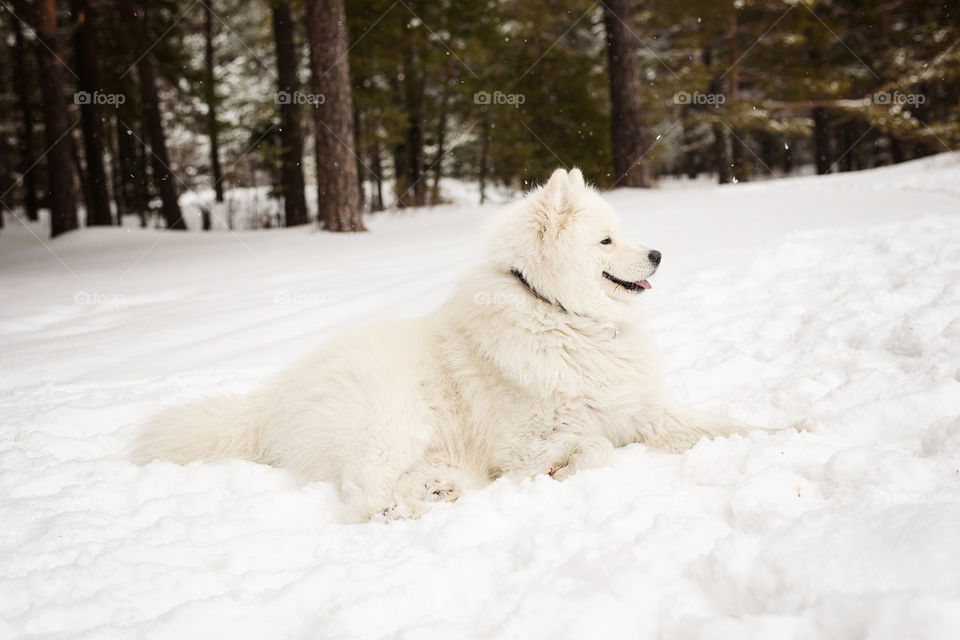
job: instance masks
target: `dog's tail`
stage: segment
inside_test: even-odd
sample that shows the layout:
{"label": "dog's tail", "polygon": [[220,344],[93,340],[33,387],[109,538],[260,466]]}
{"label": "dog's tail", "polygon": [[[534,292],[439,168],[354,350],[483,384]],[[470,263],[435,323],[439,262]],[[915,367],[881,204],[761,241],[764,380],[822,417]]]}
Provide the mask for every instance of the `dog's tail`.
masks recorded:
{"label": "dog's tail", "polygon": [[216,396],[182,406],[170,408],[160,413],[145,425],[134,445],[131,457],[136,464],[145,464],[157,458],[183,464],[197,460],[223,460],[239,458],[258,460],[263,459],[261,411],[257,394],[243,396],[233,395]]}

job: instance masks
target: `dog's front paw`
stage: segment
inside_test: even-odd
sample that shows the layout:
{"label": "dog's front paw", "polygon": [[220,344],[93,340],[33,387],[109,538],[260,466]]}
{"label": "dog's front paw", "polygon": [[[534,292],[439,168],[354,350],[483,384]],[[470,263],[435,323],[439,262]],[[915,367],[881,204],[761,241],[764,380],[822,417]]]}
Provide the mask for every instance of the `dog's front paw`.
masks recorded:
{"label": "dog's front paw", "polygon": [[453,502],[459,499],[463,491],[463,487],[461,483],[452,478],[441,479],[434,480],[426,485],[426,495],[428,499],[439,502]]}
{"label": "dog's front paw", "polygon": [[612,443],[603,437],[578,439],[572,443],[563,459],[552,465],[546,473],[555,480],[562,481],[583,469],[594,468],[606,465],[611,461],[614,449]]}
{"label": "dog's front paw", "polygon": [[401,520],[419,519],[424,514],[432,507],[436,500],[428,499],[426,495],[409,495],[401,497],[395,497],[395,501],[391,504],[380,509],[372,520],[387,522]]}
{"label": "dog's front paw", "polygon": [[562,481],[574,474],[579,470],[575,465],[568,461],[568,462],[560,464],[550,469],[547,473],[550,477],[558,481]]}
{"label": "dog's front paw", "polygon": [[371,519],[373,521],[386,522],[404,520],[419,519],[430,507],[424,501],[406,500],[385,507],[379,510]]}
{"label": "dog's front paw", "polygon": [[438,502],[453,502],[460,498],[465,488],[459,478],[455,476],[442,478],[438,477],[417,477],[411,474],[400,482],[394,492],[393,503],[379,510],[374,518],[383,521],[411,519],[417,519],[427,512]]}

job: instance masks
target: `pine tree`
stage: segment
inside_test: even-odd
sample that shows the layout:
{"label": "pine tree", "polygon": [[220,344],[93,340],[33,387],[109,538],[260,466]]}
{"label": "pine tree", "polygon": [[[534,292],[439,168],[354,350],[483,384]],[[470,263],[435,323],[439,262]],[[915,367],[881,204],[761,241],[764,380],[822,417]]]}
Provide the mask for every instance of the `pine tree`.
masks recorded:
{"label": "pine tree", "polygon": [[303,148],[298,104],[294,103],[293,96],[301,90],[297,72],[298,58],[294,35],[294,29],[289,4],[284,1],[275,1],[272,5],[272,19],[276,53],[278,82],[278,96],[283,96],[279,106],[281,117],[281,192],[284,200],[285,226],[293,226],[305,224],[309,221],[304,191],[304,181],[302,165]]}
{"label": "pine tree", "polygon": [[35,22],[38,42],[35,48],[39,67],[43,101],[48,181],[48,192],[51,214],[50,220],[51,238],[78,228],[75,187],[73,175],[71,127],[68,122],[64,91],[61,55],[57,30],[57,12],[54,0],[36,0],[35,5]]}
{"label": "pine tree", "polygon": [[89,0],[71,0],[74,28],[75,57],[77,64],[79,96],[85,97],[80,101],[81,122],[86,173],[89,195],[87,202],[87,225],[113,225],[108,189],[108,182],[104,161],[104,134],[102,109],[96,96],[104,93],[100,81],[97,54],[95,16]]}
{"label": "pine tree", "polygon": [[332,231],[365,231],[359,207],[360,203],[354,146],[354,116],[347,50],[348,44],[343,0],[307,0],[306,5],[306,19],[310,46],[311,88],[314,94],[323,96],[323,103],[314,109],[314,129],[317,172],[318,217],[323,228]]}
{"label": "pine tree", "polygon": [[220,152],[219,137],[220,125],[217,118],[217,104],[215,68],[214,35],[214,0],[204,0],[204,18],[203,22],[204,40],[204,99],[207,111],[206,115],[207,131],[210,147],[210,165],[216,202],[222,203],[224,199],[223,173],[220,162]]}
{"label": "pine tree", "polygon": [[20,2],[8,6],[9,21],[14,35],[13,49],[11,58],[12,84],[17,96],[18,118],[18,170],[24,208],[29,221],[38,221],[39,203],[37,197],[37,176],[36,172],[40,170],[35,163],[33,123],[34,123],[34,111],[31,96],[32,78],[35,77],[28,69],[27,47],[23,27],[27,13]]}
{"label": "pine tree", "polygon": [[632,32],[633,13],[630,0],[604,0],[604,19],[608,59],[611,109],[611,134],[615,183],[630,187],[651,187],[653,183],[647,154],[651,145],[644,116],[642,101],[643,89],[635,36]]}
{"label": "pine tree", "polygon": [[[178,197],[177,178],[170,167],[170,163],[162,117],[152,50],[148,50],[135,61],[139,81],[140,99],[144,113],[144,119],[150,142],[150,161],[153,171],[153,179],[161,199],[161,212],[167,228],[175,230],[185,230],[186,226],[179,206]],[[128,24],[132,32],[140,34],[144,41],[149,41],[146,36],[151,32],[149,14],[145,3],[139,3],[134,11],[128,12]]]}

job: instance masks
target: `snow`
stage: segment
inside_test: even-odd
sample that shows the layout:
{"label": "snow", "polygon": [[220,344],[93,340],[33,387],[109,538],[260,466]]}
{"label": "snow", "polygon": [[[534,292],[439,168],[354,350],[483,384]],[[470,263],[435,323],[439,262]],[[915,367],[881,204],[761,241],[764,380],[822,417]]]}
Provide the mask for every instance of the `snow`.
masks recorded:
{"label": "snow", "polygon": [[480,254],[478,229],[495,208],[464,204],[370,216],[368,235],[330,235],[306,229],[178,234],[136,229],[88,229],[54,240],[8,216],[0,240],[0,632],[2,638],[255,638],[578,638],[953,638],[960,627],[960,230],[960,153],[857,174],[609,194],[631,234],[664,253],[664,263],[639,309],[663,353],[668,384],[686,404],[774,427],[807,419],[811,430],[703,441],[684,455],[666,455],[635,444],[618,451],[613,467],[586,471],[561,484],[545,476],[522,482],[501,481],[414,521],[344,525],[336,520],[336,496],[328,484],[298,486],[283,470],[247,463],[133,466],[124,456],[138,424],[158,408],[209,393],[246,390],[343,326],[420,313],[439,305]]}

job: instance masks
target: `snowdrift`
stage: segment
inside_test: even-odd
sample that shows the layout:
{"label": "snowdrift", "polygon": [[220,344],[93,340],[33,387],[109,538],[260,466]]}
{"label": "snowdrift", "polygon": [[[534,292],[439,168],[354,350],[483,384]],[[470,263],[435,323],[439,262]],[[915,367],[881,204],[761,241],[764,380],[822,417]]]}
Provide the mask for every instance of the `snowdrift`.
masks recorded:
{"label": "snowdrift", "polygon": [[665,357],[667,382],[683,403],[773,427],[806,418],[813,430],[704,441],[682,456],[665,455],[635,444],[619,451],[613,467],[580,473],[562,484],[545,477],[518,483],[504,480],[415,521],[345,525],[336,522],[336,499],[329,485],[298,486],[284,471],[248,463],[133,466],[125,454],[139,423],[160,407],[219,392],[242,392],[342,327],[389,317],[418,315],[440,303],[481,252],[479,228],[493,209],[464,204],[371,216],[369,234],[336,236],[307,229],[179,234],[137,229],[89,229],[48,242],[42,230],[8,218],[0,240],[0,523],[0,637],[463,638],[953,638],[960,627],[960,162],[958,153],[879,170],[740,185],[615,191],[609,198],[623,213],[626,230],[664,254],[663,266],[640,310]]}

